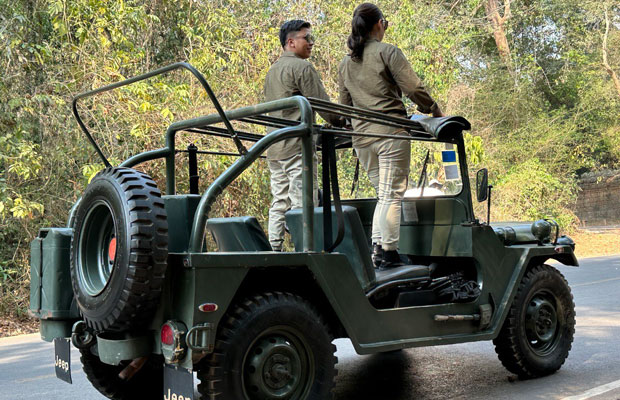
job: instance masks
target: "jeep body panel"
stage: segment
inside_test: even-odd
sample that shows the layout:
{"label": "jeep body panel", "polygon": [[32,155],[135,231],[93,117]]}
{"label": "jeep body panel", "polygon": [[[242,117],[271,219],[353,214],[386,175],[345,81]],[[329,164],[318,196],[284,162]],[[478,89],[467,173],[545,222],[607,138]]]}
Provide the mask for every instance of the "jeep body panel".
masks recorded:
{"label": "jeep body panel", "polygon": [[[257,268],[271,268],[308,269],[326,297],[359,354],[367,354],[411,347],[450,344],[493,339],[498,335],[520,281],[527,268],[534,259],[553,257],[553,247],[532,245],[504,247],[490,227],[486,226],[465,227],[470,230],[473,241],[472,254],[482,288],[482,293],[476,301],[468,303],[456,303],[408,307],[378,310],[369,302],[346,256],[338,253],[285,253],[267,252],[245,253],[237,252],[187,253],[170,255],[170,291],[162,298],[162,316],[179,319],[189,327],[201,324],[209,324],[209,353],[212,349],[218,325],[250,270]],[[492,309],[491,324],[481,331],[478,321],[454,321],[442,322],[434,320],[436,315],[472,315],[480,313],[480,306],[489,304]],[[217,311],[210,313],[200,312],[197,306],[204,303],[214,303],[218,305]],[[189,355],[184,362],[185,367],[192,367]],[[459,257],[454,257],[455,262],[464,260]]]}
{"label": "jeep body panel", "polygon": [[[466,210],[466,203],[458,197],[445,197],[443,198],[427,198],[417,199],[407,198],[402,201],[402,206],[399,247],[402,253],[419,256],[425,256],[472,257],[472,232]],[[353,200],[344,200],[342,205],[349,205],[356,208],[366,232],[366,236],[370,238],[371,234],[373,213],[376,205],[376,199],[357,199]]]}

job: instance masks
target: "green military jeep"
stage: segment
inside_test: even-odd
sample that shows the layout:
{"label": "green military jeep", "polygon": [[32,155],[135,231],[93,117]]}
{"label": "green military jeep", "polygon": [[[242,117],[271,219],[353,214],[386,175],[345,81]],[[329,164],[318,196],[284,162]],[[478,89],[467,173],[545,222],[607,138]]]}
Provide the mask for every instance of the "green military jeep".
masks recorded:
{"label": "green military jeep", "polygon": [[[79,349],[85,374],[97,390],[111,399],[194,399],[193,371],[198,376],[198,392],[207,399],[330,399],[335,376],[334,338],[349,338],[358,354],[386,352],[413,347],[493,340],[501,362],[510,371],[525,379],[542,376],[558,371],[568,355],[574,335],[575,315],[572,293],[562,274],[544,262],[551,259],[577,267],[573,241],[559,234],[557,224],[547,219],[524,225],[494,227],[475,219],[462,131],[470,124],[461,117],[405,119],[299,96],[224,112],[203,76],[189,64],[179,63],[77,96],[72,105],[77,121],[107,167],[96,175],[72,209],[66,228],[42,228],[31,247],[31,313],[40,319],[42,339],[56,342],[57,375],[68,372],[69,342]],[[417,181],[403,200],[399,249],[408,262],[400,268],[376,270],[371,259],[370,233],[376,198],[340,200],[335,154],[350,147],[351,137],[363,133],[313,124],[313,111],[324,111],[403,129],[400,139],[411,141],[413,150],[424,161],[414,173]],[[187,69],[201,82],[218,113],[173,123],[167,128],[165,147],[135,155],[118,166],[111,166],[78,114],[78,100],[179,68]],[[275,142],[300,136],[304,163],[302,209],[288,211],[286,217],[295,252],[273,252],[256,217],[209,218],[209,211],[221,192]],[[177,151],[174,140],[184,131],[228,138],[238,146],[238,160],[198,195],[196,156],[202,153],[194,147]],[[321,137],[323,205],[313,207],[313,133]],[[175,193],[175,153],[189,152],[190,194]],[[162,195],[152,178],[134,168],[141,163],[162,158],[166,161],[166,195]],[[487,170],[480,170],[474,192],[479,202],[488,199]],[[269,117],[270,112],[295,107],[301,111],[301,122]],[[266,135],[233,129],[232,120],[273,129]],[[213,237],[218,251],[206,251],[206,230]],[[255,142],[248,151],[243,143]]]}

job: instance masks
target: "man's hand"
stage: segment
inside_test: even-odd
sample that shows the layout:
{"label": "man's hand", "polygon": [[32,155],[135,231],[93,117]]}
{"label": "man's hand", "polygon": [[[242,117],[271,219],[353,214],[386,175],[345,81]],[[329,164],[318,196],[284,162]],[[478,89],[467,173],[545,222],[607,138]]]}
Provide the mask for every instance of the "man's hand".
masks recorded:
{"label": "man's hand", "polygon": [[432,113],[433,118],[434,117],[443,117],[445,116],[440,107],[438,105]]}
{"label": "man's hand", "polygon": [[350,118],[347,118],[343,116],[341,118],[341,126],[339,127],[346,129],[351,130],[353,129],[352,124],[352,122]]}
{"label": "man's hand", "polygon": [[347,125],[347,121],[346,117],[342,116],[338,116],[338,118],[332,122],[336,122],[332,125],[339,128],[342,128],[346,126]]}
{"label": "man's hand", "polygon": [[350,129],[350,122],[346,117],[342,116],[338,116],[337,118],[330,119],[331,123],[328,122],[324,124],[323,125],[324,128],[333,128],[331,127],[340,128],[347,128],[347,125]]}

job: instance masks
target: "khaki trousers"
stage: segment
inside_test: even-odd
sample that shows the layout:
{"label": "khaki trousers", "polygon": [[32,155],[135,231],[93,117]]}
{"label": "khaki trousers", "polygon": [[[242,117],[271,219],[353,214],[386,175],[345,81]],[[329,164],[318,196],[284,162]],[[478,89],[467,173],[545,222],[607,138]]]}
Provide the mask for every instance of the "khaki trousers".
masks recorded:
{"label": "khaki trousers", "polygon": [[397,250],[400,232],[401,202],[407,187],[411,154],[409,141],[396,139],[382,139],[363,147],[355,149],[361,164],[367,172],[370,180],[378,195],[378,200],[373,217],[372,236],[373,243],[381,244],[384,250]]}
{"label": "khaki trousers", "polygon": [[[271,187],[272,199],[269,214],[268,232],[270,244],[274,250],[281,250],[284,238],[285,230],[285,214],[288,210],[302,207],[302,175],[303,167],[301,154],[297,154],[289,158],[282,160],[267,160],[271,175]],[[315,189],[317,186],[317,160],[315,155],[313,159],[313,200],[315,207],[318,203],[318,196]]]}

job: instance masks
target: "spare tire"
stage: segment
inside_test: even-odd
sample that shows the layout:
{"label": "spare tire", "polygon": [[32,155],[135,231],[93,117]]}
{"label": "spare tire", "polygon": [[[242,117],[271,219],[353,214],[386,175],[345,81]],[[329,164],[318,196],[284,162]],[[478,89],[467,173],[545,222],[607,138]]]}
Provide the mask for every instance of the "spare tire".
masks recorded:
{"label": "spare tire", "polygon": [[168,247],[168,230],[167,217],[161,194],[152,178],[141,172],[127,168],[106,168],[97,174],[88,185],[76,210],[71,245],[71,278],[73,290],[80,311],[88,326],[97,331],[108,330],[119,331],[140,328],[150,320],[160,297],[167,263]]}

